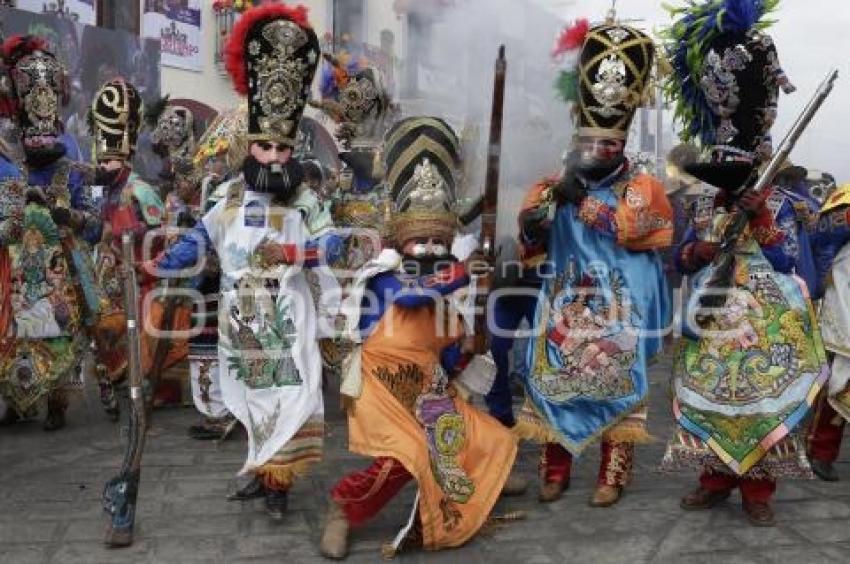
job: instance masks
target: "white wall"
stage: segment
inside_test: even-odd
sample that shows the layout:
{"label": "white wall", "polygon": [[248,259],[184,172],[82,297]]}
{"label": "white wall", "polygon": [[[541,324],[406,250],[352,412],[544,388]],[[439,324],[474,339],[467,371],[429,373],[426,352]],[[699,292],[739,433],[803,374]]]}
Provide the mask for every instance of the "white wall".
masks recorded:
{"label": "white wall", "polygon": [[[218,110],[237,105],[238,97],[227,74],[219,70],[214,61],[215,37],[217,30],[215,26],[211,0],[206,0],[202,16],[204,23],[203,53],[204,67],[203,72],[196,72],[162,66],[161,87],[162,94],[170,94],[172,98],[191,98],[209,105]],[[299,3],[309,7],[309,19],[320,39],[330,27],[330,19],[326,0],[301,0]]]}

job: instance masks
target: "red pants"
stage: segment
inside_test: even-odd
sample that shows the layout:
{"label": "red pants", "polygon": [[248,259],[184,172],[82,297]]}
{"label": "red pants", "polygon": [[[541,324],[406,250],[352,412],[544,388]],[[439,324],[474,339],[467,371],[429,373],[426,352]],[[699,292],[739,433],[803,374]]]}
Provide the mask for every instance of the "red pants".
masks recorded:
{"label": "red pants", "polygon": [[746,503],[768,503],[776,490],[776,481],[772,479],[745,479],[734,475],[704,471],[699,477],[701,488],[711,491],[730,491],[736,487],[740,488],[743,501]]}
{"label": "red pants", "polygon": [[839,451],[846,422],[830,405],[827,399],[827,390],[823,389],[818,397],[808,432],[807,441],[807,450],[809,457],[815,460],[832,463],[838,458]]}
{"label": "red pants", "polygon": [[[604,441],[600,444],[601,456],[597,485],[625,486],[630,479],[634,456],[634,443],[615,443]],[[556,482],[565,483],[569,480],[571,472],[572,455],[558,443],[547,443],[544,448],[540,466],[542,479],[546,482]]]}
{"label": "red pants", "polygon": [[331,494],[333,499],[343,510],[350,525],[356,527],[364,524],[378,513],[413,477],[400,462],[392,458],[376,458],[369,467],[362,471],[350,474],[339,481],[332,490]]}

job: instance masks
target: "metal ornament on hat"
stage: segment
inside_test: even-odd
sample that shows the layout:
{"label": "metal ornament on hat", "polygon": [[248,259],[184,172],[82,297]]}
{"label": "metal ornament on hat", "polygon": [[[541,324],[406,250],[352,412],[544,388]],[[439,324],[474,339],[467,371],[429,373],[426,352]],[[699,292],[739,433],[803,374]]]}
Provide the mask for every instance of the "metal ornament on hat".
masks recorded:
{"label": "metal ornament on hat", "polygon": [[431,163],[426,156],[419,165],[418,163],[411,178],[400,191],[398,200],[399,206],[399,211],[449,212],[452,208],[454,203],[451,194],[451,189],[435,165]]}
{"label": "metal ornament on hat", "polygon": [[588,30],[583,40],[579,57],[578,72],[579,85],[578,90],[579,134],[615,138],[625,138],[636,109],[643,101],[645,91],[649,81],[654,55],[654,47],[651,38],[640,31],[616,20],[615,2],[603,23]]}
{"label": "metal ornament on hat", "polygon": [[[117,157],[124,159],[128,158],[135,149],[135,142],[141,122],[142,104],[134,87],[123,80],[119,80],[107,84],[99,91],[93,104],[92,113],[95,131],[95,147],[98,158]],[[133,102],[138,98],[138,107],[134,108]]]}
{"label": "metal ornament on hat", "polygon": [[248,48],[249,54],[259,58],[248,62],[248,68],[256,73],[256,90],[252,102],[259,116],[258,125],[265,136],[284,138],[293,138],[298,121],[292,116],[303,107],[309,95],[309,86],[303,87],[303,78],[309,66],[316,64],[318,54],[314,51],[310,51],[306,60],[294,58],[294,54],[308,44],[309,40],[307,33],[297,24],[289,20],[279,19],[264,26],[261,35],[272,47],[272,53],[260,56],[261,48],[259,41],[255,39],[250,42]]}

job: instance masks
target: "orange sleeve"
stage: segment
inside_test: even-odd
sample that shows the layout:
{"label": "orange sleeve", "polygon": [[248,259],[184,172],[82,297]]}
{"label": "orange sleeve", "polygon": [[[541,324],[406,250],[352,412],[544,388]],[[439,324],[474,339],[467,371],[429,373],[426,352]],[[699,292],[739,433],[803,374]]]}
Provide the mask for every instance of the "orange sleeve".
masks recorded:
{"label": "orange sleeve", "polygon": [[663,184],[651,175],[642,174],[631,180],[619,200],[616,211],[617,231],[617,242],[624,247],[636,251],[667,248],[672,244],[674,212],[665,192]]}

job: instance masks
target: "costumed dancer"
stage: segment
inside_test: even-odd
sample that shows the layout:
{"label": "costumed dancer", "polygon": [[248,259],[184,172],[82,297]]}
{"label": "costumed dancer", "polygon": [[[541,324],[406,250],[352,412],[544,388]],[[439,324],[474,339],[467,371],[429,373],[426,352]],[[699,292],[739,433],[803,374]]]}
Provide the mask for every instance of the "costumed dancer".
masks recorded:
{"label": "costumed dancer", "polygon": [[814,243],[819,284],[826,289],[820,309],[819,321],[824,344],[830,358],[831,372],[829,384],[819,395],[809,429],[807,451],[814,473],[824,481],[837,481],[839,476],[833,465],[838,456],[846,423],[850,416],[850,244],[850,183],[833,192],[822,208]]}
{"label": "costumed dancer", "polygon": [[55,430],[64,426],[68,401],[67,392],[80,368],[80,361],[88,345],[87,329],[95,323],[100,304],[86,240],[93,241],[100,235],[101,223],[89,196],[90,169],[66,156],[60,112],[68,97],[66,71],[41,38],[33,36],[11,36],[2,44],[3,67],[0,79],[0,113],[16,123],[20,131],[23,161],[17,163],[0,156],[0,179],[3,196],[0,205],[0,284],[3,304],[0,310],[0,393],[9,407],[7,421],[36,412],[40,401],[47,397],[47,417],[44,423],[44,430]]}
{"label": "costumed dancer", "polygon": [[[773,526],[775,517],[769,504],[780,476],[812,477],[801,445],[792,432],[806,416],[827,375],[824,352],[806,284],[791,273],[797,263],[799,247],[791,201],[782,197],[781,209],[773,210],[768,204],[775,190],[769,188],[756,192],[747,188],[754,171],[771,156],[770,130],[776,116],[780,86],[787,92],[793,89],[781,69],[773,39],[765,33],[765,16],[777,3],[748,0],[713,0],[670,10],[676,21],[665,33],[673,68],[666,87],[677,103],[677,115],[684,116],[684,138],[698,141],[711,160],[686,166],[687,173],[719,189],[709,222],[689,229],[675,253],[681,270],[691,276],[692,290],[684,318],[683,341],[675,365],[673,413],[680,427],[668,446],[663,465],[665,469],[695,468],[700,470],[699,487],[680,501],[683,510],[709,509],[728,498],[733,488],[740,488],[745,513],[754,526]],[[722,288],[706,287],[716,271],[713,265],[728,223],[742,212],[749,220],[734,249],[732,278]],[[726,305],[705,315],[705,292],[721,292]]]}
{"label": "costumed dancer", "polygon": [[[227,409],[222,393],[218,360],[218,328],[217,321],[221,274],[217,258],[214,254],[207,254],[203,271],[197,278],[197,290],[204,296],[202,308],[195,306],[193,325],[202,327],[200,334],[189,339],[189,355],[190,379],[194,405],[203,418],[201,422],[191,426],[188,431],[190,437],[199,440],[222,440],[233,429],[238,421]],[[202,177],[200,194],[200,212],[202,216],[212,209],[219,200],[226,196],[223,190],[218,190],[219,186],[224,187],[231,178],[238,175],[248,151],[247,128],[247,106],[223,111],[215,118],[199,141],[193,164],[195,169]],[[254,491],[259,496],[262,492],[257,486]]]}
{"label": "costumed dancer", "polygon": [[[323,246],[310,239],[321,230],[308,222],[316,197],[302,184],[303,170],[292,154],[300,121],[320,55],[319,44],[304,7],[272,4],[250,9],[241,16],[226,46],[226,65],[238,92],[248,97],[248,154],[241,168],[241,175],[221,186],[226,193],[199,222],[163,255],[147,265],[145,271],[178,274],[182,270],[199,264],[207,252],[215,252],[221,267],[218,353],[221,388],[226,407],[246,428],[249,440],[248,457],[241,473],[253,473],[255,479],[245,487],[242,498],[264,494],[268,515],[281,520],[287,508],[288,492],[295,479],[321,458],[324,430],[320,356],[317,343],[322,328],[304,270],[315,266],[323,277],[332,276],[322,268],[326,259]],[[338,292],[324,295],[321,301],[329,317],[336,316]]]}
{"label": "costumed dancer", "polygon": [[335,485],[321,543],[321,553],[328,558],[344,558],[348,551],[348,529],[361,526],[376,515],[408,482],[414,479],[419,487],[413,515],[384,555],[389,556],[405,546],[419,545],[429,550],[460,546],[483,526],[507,479],[516,453],[516,440],[506,428],[465,401],[462,381],[473,373],[458,376],[464,360],[459,343],[465,333],[463,321],[449,300],[470,281],[466,268],[448,253],[459,223],[454,211],[460,145],[454,132],[442,119],[416,116],[401,121],[388,132],[384,150],[385,168],[395,206],[390,228],[396,249],[388,248],[359,271],[346,301],[347,329],[355,345],[347,361],[341,390],[348,403],[349,450],[375,459],[367,469],[346,476]]}
{"label": "costumed dancer", "polygon": [[605,23],[591,27],[585,19],[562,32],[557,52],[566,68],[557,82],[563,98],[573,101],[579,129],[566,159],[564,175],[539,193],[538,207],[553,207],[551,225],[541,223],[533,234],[533,241],[545,241],[552,274],[544,282],[535,317],[536,336],[528,343],[529,372],[525,378],[527,401],[515,428],[519,436],[545,443],[541,463],[541,502],[558,500],[569,484],[572,460],[593,443],[600,440],[601,458],[596,487],[589,504],[601,508],[616,504],[631,476],[635,444],[650,440],[646,430],[647,364],[661,349],[662,332],[670,314],[670,301],[659,250],[671,245],[674,215],[661,181],[632,169],[623,151],[630,124],[648,86],[654,51],[652,40],[639,30],[616,22],[611,14]]}
{"label": "costumed dancer", "polygon": [[[132,162],[140,129],[143,121],[143,102],[136,88],[123,78],[116,78],[104,84],[96,94],[91,109],[89,120],[94,141],[94,154],[97,162],[93,197],[100,208],[100,214],[104,224],[100,242],[95,245],[94,254],[97,282],[107,296],[99,322],[94,331],[95,353],[102,402],[107,414],[114,419],[118,418],[119,406],[114,387],[126,380],[128,357],[127,339],[124,310],[124,294],[121,270],[121,236],[126,230],[134,234],[136,258],[141,261],[147,232],[160,227],[164,213],[163,203],[156,189],[134,174]],[[146,293],[152,289],[153,281],[141,286],[140,300],[144,303]],[[150,367],[150,362],[142,369],[146,375]]]}
{"label": "costumed dancer", "polygon": [[[346,52],[336,55],[324,54],[325,63],[321,75],[321,100],[309,102],[328,116],[336,125],[335,137],[343,149],[338,156],[344,165],[332,197],[334,222],[344,236],[344,245],[340,259],[334,266],[344,289],[350,285],[357,271],[380,253],[386,233],[387,200],[383,185],[379,150],[383,137],[396,113],[385,88],[382,73],[362,57],[352,57]],[[322,343],[323,359],[331,370],[340,371],[343,357],[351,347],[346,341],[338,339]]]}
{"label": "costumed dancer", "polygon": [[152,127],[151,140],[154,151],[163,159],[162,168],[159,174],[161,180],[160,191],[165,203],[165,215],[162,222],[167,226],[190,226],[194,224],[191,209],[196,209],[200,206],[198,187],[195,178],[193,165],[195,154],[194,114],[187,107],[178,105],[169,105],[167,96],[154,104],[145,116],[149,126]]}
{"label": "costumed dancer", "polygon": [[371,231],[367,233],[352,232],[347,239],[342,267],[353,273],[380,252],[381,237],[385,221],[387,203],[383,188],[379,146],[395,115],[395,108],[391,103],[379,70],[360,59],[345,64],[337,57],[327,54],[322,77],[322,100],[311,104],[323,111],[338,125],[335,135],[344,150],[338,156],[345,166],[340,175],[339,192],[336,196],[333,212],[335,222],[338,227]]}

